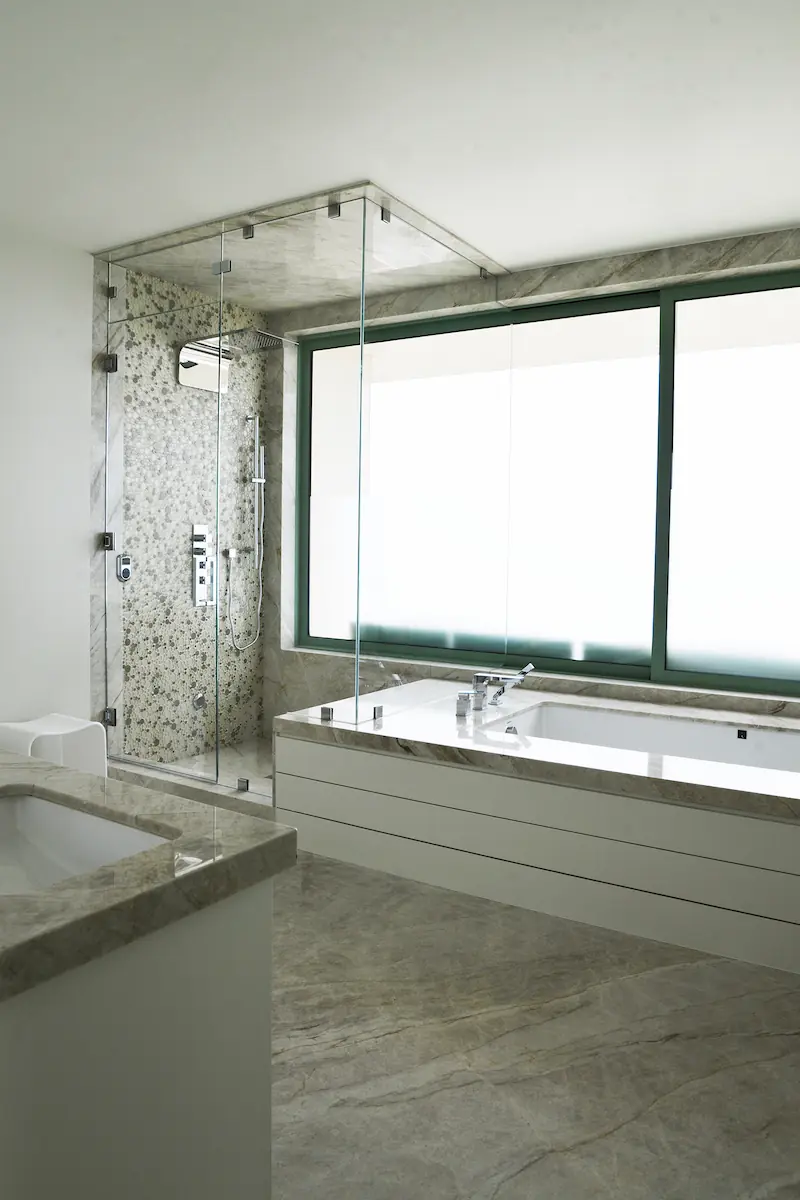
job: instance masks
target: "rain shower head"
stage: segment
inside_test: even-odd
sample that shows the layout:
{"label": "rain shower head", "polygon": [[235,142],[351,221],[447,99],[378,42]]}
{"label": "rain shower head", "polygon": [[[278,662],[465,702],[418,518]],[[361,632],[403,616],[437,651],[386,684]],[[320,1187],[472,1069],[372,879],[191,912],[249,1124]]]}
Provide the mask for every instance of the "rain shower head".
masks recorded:
{"label": "rain shower head", "polygon": [[285,340],[274,334],[258,329],[248,328],[224,332],[222,336],[223,344],[227,346],[235,356],[256,353],[261,353],[275,349],[281,349]]}
{"label": "rain shower head", "polygon": [[297,345],[289,339],[254,328],[244,328],[226,331],[219,336],[198,338],[180,347],[178,355],[178,381],[181,385],[213,392],[227,393],[229,366],[247,355],[281,348],[286,345]]}

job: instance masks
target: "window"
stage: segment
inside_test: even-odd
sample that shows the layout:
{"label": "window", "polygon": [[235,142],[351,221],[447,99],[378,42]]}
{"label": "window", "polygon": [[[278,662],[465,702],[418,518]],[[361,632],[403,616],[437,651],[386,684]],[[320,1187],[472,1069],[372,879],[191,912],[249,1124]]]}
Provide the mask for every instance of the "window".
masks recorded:
{"label": "window", "polygon": [[520,654],[544,654],[552,658],[617,663],[649,663],[652,638],[657,455],[659,315],[655,306],[513,326],[509,464],[510,525],[507,600],[509,651]]}
{"label": "window", "polygon": [[687,300],[676,304],[674,413],[667,658],[669,668],[800,680],[800,559],[797,529],[797,474],[800,451],[800,287]]}
{"label": "window", "polygon": [[352,649],[358,605],[364,651],[471,663],[495,654],[511,665],[531,658],[546,669],[701,685],[800,690],[800,636],[794,633],[800,598],[800,569],[792,552],[793,470],[800,428],[800,289],[788,275],[631,296],[367,330],[359,414],[361,354],[356,333],[305,339],[301,347],[301,481],[299,645]]}

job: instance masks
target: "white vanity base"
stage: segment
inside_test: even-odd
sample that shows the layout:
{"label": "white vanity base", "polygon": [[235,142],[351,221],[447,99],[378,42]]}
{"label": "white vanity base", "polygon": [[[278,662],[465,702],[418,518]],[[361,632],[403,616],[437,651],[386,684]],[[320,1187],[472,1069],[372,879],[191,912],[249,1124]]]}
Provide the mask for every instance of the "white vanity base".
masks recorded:
{"label": "white vanity base", "polygon": [[60,1196],[92,1200],[261,1200],[270,1197],[270,1001],[272,881],[263,882],[0,1004],[0,1194],[4,1200],[45,1200]]}
{"label": "white vanity base", "polygon": [[432,884],[616,930],[778,968],[800,972],[800,825],[510,778],[476,770],[351,749],[278,735],[275,740],[275,801],[280,820],[297,827],[301,849]]}

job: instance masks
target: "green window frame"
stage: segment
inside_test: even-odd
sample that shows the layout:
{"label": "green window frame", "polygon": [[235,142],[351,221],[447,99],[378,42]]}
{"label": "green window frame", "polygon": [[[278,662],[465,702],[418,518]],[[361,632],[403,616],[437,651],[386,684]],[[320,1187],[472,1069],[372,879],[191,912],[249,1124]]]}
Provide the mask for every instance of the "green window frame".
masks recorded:
{"label": "green window frame", "polygon": [[[420,319],[399,324],[364,328],[365,343],[401,340],[415,337],[649,307],[660,309],[659,374],[653,626],[650,665],[614,663],[535,654],[536,667],[545,672],[714,690],[800,696],[800,679],[793,680],[668,669],[667,664],[667,620],[674,405],[675,306],[683,300],[730,295],[800,286],[800,271],[788,270],[725,278],[640,291],[462,315]],[[298,351],[297,499],[295,645],[299,649],[355,653],[354,640],[313,637],[309,631],[309,537],[313,384],[313,355],[318,350],[359,344],[360,331],[357,327],[340,332],[300,337]],[[437,644],[434,638],[413,642],[370,640],[361,634],[361,651],[364,655],[414,661],[517,668],[529,661],[526,653],[499,652],[494,642],[476,637],[471,647],[453,650]]]}

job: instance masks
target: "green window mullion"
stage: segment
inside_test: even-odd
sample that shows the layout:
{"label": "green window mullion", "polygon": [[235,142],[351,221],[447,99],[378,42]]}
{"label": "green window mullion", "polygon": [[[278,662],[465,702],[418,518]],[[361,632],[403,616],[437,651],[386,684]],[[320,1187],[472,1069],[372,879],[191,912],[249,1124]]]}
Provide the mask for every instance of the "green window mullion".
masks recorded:
{"label": "green window mullion", "polygon": [[300,647],[309,643],[310,517],[312,388],[312,373],[313,349],[309,343],[301,341],[298,348],[297,371],[297,426],[296,498],[295,623],[295,644]]}
{"label": "green window mullion", "polygon": [[669,543],[674,411],[675,300],[671,293],[662,293],[660,307],[659,394],[657,465],[653,632],[651,664],[651,678],[655,681],[663,681],[666,673],[667,614],[669,568]]}

